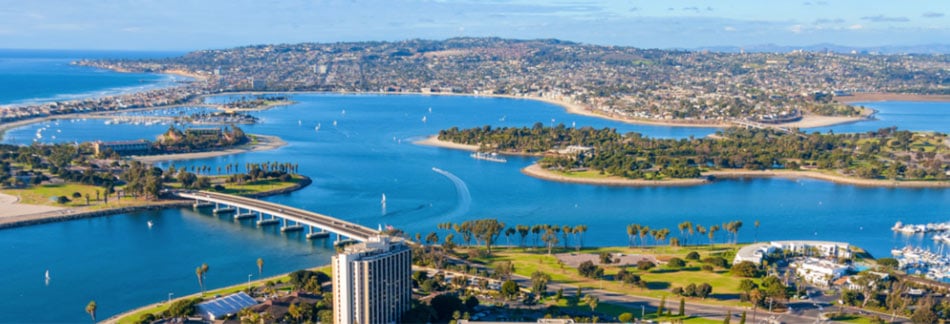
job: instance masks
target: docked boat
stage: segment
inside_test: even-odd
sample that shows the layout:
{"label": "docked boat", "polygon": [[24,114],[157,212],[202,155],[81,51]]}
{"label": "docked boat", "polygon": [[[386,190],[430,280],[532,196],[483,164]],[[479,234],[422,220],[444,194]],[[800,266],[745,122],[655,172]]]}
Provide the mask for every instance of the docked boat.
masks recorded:
{"label": "docked boat", "polygon": [[475,152],[470,155],[472,158],[489,161],[494,162],[502,163],[506,163],[508,161],[502,157],[500,157],[497,153],[493,152],[489,153],[485,152]]}

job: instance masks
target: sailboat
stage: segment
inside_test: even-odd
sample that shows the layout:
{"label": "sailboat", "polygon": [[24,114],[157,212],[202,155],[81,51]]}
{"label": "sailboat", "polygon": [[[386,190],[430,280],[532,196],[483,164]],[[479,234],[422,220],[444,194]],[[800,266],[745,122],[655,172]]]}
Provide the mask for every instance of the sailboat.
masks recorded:
{"label": "sailboat", "polygon": [[150,220],[147,221],[148,228],[152,228],[154,224],[152,224],[154,223]]}
{"label": "sailboat", "polygon": [[386,196],[384,192],[382,195],[381,202],[381,204],[384,205],[386,204]]}
{"label": "sailboat", "polygon": [[315,127],[315,131],[319,131],[321,127],[321,125],[319,122]]}
{"label": "sailboat", "polygon": [[51,277],[50,276],[49,270],[47,269],[45,273],[45,280],[49,281]]}
{"label": "sailboat", "polygon": [[422,122],[425,123],[426,123],[427,119],[427,117],[425,116],[422,117]]}

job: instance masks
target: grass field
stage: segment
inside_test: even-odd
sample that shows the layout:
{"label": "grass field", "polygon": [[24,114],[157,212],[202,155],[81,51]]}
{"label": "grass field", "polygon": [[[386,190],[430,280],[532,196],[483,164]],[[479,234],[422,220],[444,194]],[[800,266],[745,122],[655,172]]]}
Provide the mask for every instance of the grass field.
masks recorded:
{"label": "grass field", "polygon": [[[80,184],[48,184],[35,186],[25,189],[7,189],[0,192],[19,197],[21,203],[25,204],[44,205],[62,207],[87,207],[95,210],[102,209],[144,205],[149,203],[143,197],[135,198],[127,196],[117,200],[114,195],[110,196],[108,203],[103,200],[104,188],[96,186]],[[59,204],[53,200],[59,196],[65,196],[72,201],[64,204]],[[73,193],[79,193],[81,198],[73,198]],[[91,197],[87,206],[85,196]],[[98,190],[100,199],[96,200]]]}
{"label": "grass field", "polygon": [[[734,276],[724,269],[709,271],[700,270],[701,262],[689,261],[686,267],[679,269],[670,269],[662,266],[646,271],[640,270],[635,267],[627,267],[627,271],[640,275],[648,284],[646,288],[637,288],[614,281],[587,278],[580,275],[576,269],[563,264],[553,255],[514,248],[510,249],[499,248],[491,258],[473,259],[491,267],[500,262],[511,261],[515,267],[515,272],[519,275],[530,277],[533,272],[540,271],[550,275],[553,281],[588,288],[596,288],[629,295],[657,298],[665,297],[679,299],[669,291],[675,287],[683,287],[691,283],[697,285],[708,283],[714,288],[711,296],[704,300],[689,297],[687,301],[730,306],[748,305],[739,301],[739,283],[743,278]],[[738,247],[730,245],[705,246],[675,247],[626,248],[618,247],[585,249],[577,253],[596,254],[603,252],[633,254],[646,254],[655,255],[660,261],[674,257],[685,259],[685,255],[694,250],[704,257],[717,253],[729,253]],[[615,275],[621,268],[616,266],[606,266],[605,276]]]}

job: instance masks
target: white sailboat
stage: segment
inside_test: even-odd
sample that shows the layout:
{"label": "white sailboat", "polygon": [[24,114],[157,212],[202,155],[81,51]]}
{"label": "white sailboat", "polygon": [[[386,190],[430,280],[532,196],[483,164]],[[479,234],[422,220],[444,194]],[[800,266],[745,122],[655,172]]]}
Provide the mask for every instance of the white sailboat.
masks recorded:
{"label": "white sailboat", "polygon": [[148,228],[152,228],[154,224],[152,224],[154,223],[150,220],[147,221]]}
{"label": "white sailboat", "polygon": [[49,281],[51,277],[50,276],[49,270],[47,269],[45,273],[45,280],[48,281]]}
{"label": "white sailboat", "polygon": [[386,196],[384,192],[382,195],[381,202],[381,204],[384,205],[386,204]]}
{"label": "white sailboat", "polygon": [[422,117],[422,122],[425,123],[427,122],[427,117],[425,116]]}

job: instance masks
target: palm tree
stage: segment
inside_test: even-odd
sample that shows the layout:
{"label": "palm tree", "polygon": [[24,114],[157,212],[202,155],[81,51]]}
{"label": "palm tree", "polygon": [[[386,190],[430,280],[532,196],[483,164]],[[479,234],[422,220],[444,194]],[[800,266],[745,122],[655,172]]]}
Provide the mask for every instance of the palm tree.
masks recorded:
{"label": "palm tree", "polygon": [[506,238],[506,242],[509,247],[511,247],[510,240],[511,235],[512,235],[518,232],[517,231],[515,228],[510,227],[505,230],[504,234]]}
{"label": "palm tree", "polygon": [[684,243],[688,241],[686,234],[687,233],[688,233],[687,229],[692,229],[692,223],[688,221],[684,221],[678,225],[678,230],[679,228],[680,234],[685,238],[683,239]]}
{"label": "palm tree", "polygon": [[630,224],[627,226],[628,242],[631,247],[632,247],[636,237],[639,233],[640,225],[638,224]]}
{"label": "palm tree", "polygon": [[717,231],[720,229],[719,225],[711,225],[708,230],[708,236],[710,240],[710,244],[712,244],[714,243],[715,233]]}
{"label": "palm tree", "polygon": [[641,226],[639,230],[639,236],[641,244],[641,247],[643,244],[644,246],[646,241],[644,239],[650,231],[650,228],[647,226]]}
{"label": "palm tree", "polygon": [[196,268],[196,275],[198,278],[199,284],[202,294],[204,293],[204,287],[203,283],[204,279],[204,275],[208,272],[209,268],[207,264],[203,263],[202,265]]}
{"label": "palm tree", "polygon": [[259,270],[259,278],[262,274],[262,271],[264,263],[264,261],[262,258],[258,258],[256,262],[257,266]]}
{"label": "palm tree", "polygon": [[91,317],[92,321],[95,322],[96,320],[96,314],[97,306],[96,302],[93,300],[86,305],[85,310]]}
{"label": "palm tree", "polygon": [[577,250],[579,251],[583,246],[583,234],[588,230],[588,226],[586,225],[581,224],[574,227],[575,232],[578,234]]}

